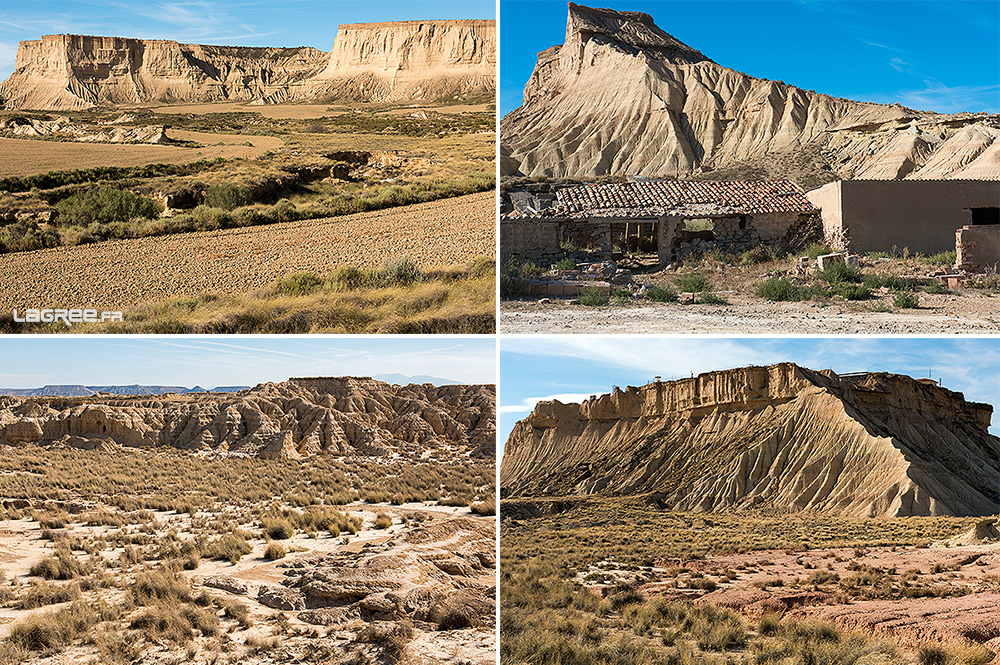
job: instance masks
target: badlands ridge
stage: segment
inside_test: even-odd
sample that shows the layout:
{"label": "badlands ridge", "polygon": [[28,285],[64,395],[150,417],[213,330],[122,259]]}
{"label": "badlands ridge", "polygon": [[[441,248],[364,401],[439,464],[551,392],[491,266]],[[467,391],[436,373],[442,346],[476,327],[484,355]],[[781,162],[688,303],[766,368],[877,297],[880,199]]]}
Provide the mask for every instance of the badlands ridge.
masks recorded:
{"label": "badlands ridge", "polygon": [[766,367],[749,367],[703,374],[693,378],[629,388],[574,404],[541,401],[530,415],[515,426],[505,446],[500,475],[503,497],[652,494],[660,506],[671,510],[702,511],[763,507],[781,510],[814,510],[855,517],[927,515],[986,515],[1000,512],[1000,439],[988,433],[993,407],[966,401],[962,394],[904,376],[881,373],[837,374],[784,363]]}
{"label": "badlands ridge", "polygon": [[493,20],[444,20],[340,25],[331,53],[307,47],[291,48],[245,47],[183,44],[173,41],[73,35],[49,35],[19,44],[14,73],[0,85],[0,107],[10,109],[77,110],[106,105],[184,102],[242,101],[258,105],[293,101],[364,100],[382,102],[447,99],[464,100],[495,94],[496,30]]}
{"label": "badlands ridge", "polygon": [[492,457],[495,453],[495,387],[483,385],[393,385],[367,378],[341,377],[337,378],[295,378],[279,383],[267,383],[233,394],[171,394],[152,397],[0,397],[0,445],[65,445],[85,449],[125,446],[142,448],[171,447],[197,452],[265,458],[297,458],[323,453],[341,455],[424,457],[429,452],[442,459],[463,456]]}
{"label": "badlands ridge", "polygon": [[1000,116],[981,114],[948,115],[837,98],[777,81],[756,78],[718,64],[660,29],[647,14],[588,8],[570,3],[565,43],[542,51],[524,91],[523,105],[503,118],[500,125],[502,175],[581,177],[606,175],[679,176],[768,165],[769,177],[792,178],[803,161],[819,164],[827,179],[991,179],[1000,177]]}

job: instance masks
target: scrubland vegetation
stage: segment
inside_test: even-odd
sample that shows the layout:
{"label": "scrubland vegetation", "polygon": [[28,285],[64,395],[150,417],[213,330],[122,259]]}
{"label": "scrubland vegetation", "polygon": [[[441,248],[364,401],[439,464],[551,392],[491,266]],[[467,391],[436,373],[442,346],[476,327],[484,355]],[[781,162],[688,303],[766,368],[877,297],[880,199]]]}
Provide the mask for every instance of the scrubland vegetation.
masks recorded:
{"label": "scrubland vegetation", "polygon": [[[347,459],[322,456],[302,461],[229,458],[214,460],[170,450],[85,451],[68,448],[9,448],[0,462],[0,513],[7,524],[25,524],[25,537],[17,548],[37,542],[52,553],[43,555],[23,574],[0,577],[0,605],[20,612],[0,643],[0,664],[58,655],[71,647],[95,654],[101,663],[131,663],[143,657],[181,657],[176,662],[244,662],[274,651],[278,640],[333,633],[293,626],[282,611],[264,615],[229,594],[202,588],[188,573],[241,563],[255,551],[262,561],[280,561],[306,542],[343,544],[372,530],[383,530],[394,524],[389,509],[366,508],[363,502],[437,502],[476,507],[493,494],[493,464],[477,460],[440,462],[432,455],[426,462]],[[410,635],[386,640],[386,653],[412,639]],[[402,522],[431,520],[425,512],[404,513]]]}
{"label": "scrubland vegetation", "polygon": [[[501,658],[503,662],[554,665],[558,663],[628,664],[739,663],[940,663],[977,665],[991,661],[993,655],[981,646],[898,643],[890,639],[852,631],[818,619],[767,612],[756,618],[691,600],[689,593],[711,592],[720,585],[753,573],[755,566],[745,565],[708,575],[683,564],[716,555],[774,550],[794,553],[826,548],[856,548],[845,556],[860,559],[872,547],[922,546],[967,530],[974,520],[959,518],[848,519],[804,513],[782,514],[764,512],[693,514],[664,511],[642,497],[613,499],[513,500],[503,502],[500,557],[501,583]],[[794,583],[799,590],[819,589],[840,594],[838,603],[878,598],[911,598],[969,592],[945,583],[925,583],[919,571],[894,571],[851,560],[843,577],[821,567]],[[758,587],[792,585],[780,576],[764,577]],[[638,591],[641,582],[657,581],[661,591],[650,595]],[[604,585],[601,594],[593,585]]]}

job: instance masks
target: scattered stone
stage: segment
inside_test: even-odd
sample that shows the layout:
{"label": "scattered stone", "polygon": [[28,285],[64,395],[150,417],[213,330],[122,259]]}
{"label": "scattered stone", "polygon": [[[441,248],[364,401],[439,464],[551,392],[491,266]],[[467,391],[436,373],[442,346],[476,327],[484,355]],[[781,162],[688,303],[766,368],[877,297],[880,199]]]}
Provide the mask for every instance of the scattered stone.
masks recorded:
{"label": "scattered stone", "polygon": [[817,258],[817,265],[819,270],[825,270],[835,264],[841,264],[845,263],[845,254],[841,253],[834,253],[832,254],[822,255]]}
{"label": "scattered stone", "polygon": [[695,293],[691,292],[686,292],[679,294],[678,299],[679,304],[695,304]]}
{"label": "scattered stone", "polygon": [[298,590],[279,586],[265,585],[260,588],[258,592],[257,599],[261,604],[274,609],[291,611],[304,610],[306,606],[304,594]]}
{"label": "scattered stone", "polygon": [[248,592],[248,585],[240,580],[227,576],[213,576],[203,579],[203,585],[208,587],[220,589],[238,595],[246,595]]}
{"label": "scattered stone", "polygon": [[328,607],[304,611],[299,613],[298,618],[304,622],[314,625],[327,626],[340,626],[360,617],[356,613],[342,608],[336,608]]}

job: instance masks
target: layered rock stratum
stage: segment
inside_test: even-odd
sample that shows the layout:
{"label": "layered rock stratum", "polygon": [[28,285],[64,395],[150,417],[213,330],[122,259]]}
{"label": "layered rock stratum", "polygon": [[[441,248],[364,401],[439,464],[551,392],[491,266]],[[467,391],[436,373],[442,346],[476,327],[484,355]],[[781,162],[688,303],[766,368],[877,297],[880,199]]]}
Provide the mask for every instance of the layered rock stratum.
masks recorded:
{"label": "layered rock stratum", "polygon": [[948,115],[832,97],[777,81],[756,78],[722,66],[661,30],[648,14],[589,8],[570,3],[565,43],[542,51],[524,91],[523,105],[503,118],[500,125],[502,175],[581,177],[605,175],[636,175],[656,177],[691,176],[706,172],[769,165],[768,177],[795,178],[797,164],[806,158],[828,173],[825,179],[944,178],[989,179],[1000,177],[1000,116],[983,114]]}
{"label": "layered rock stratum", "polygon": [[496,22],[488,20],[451,20],[341,25],[330,54],[310,47],[287,48],[187,45],[173,41],[74,35],[49,35],[19,44],[14,73],[0,85],[0,106],[10,109],[72,110],[123,104],[232,101],[266,104],[295,100],[359,99],[382,102],[471,98],[495,93]]}
{"label": "layered rock stratum", "polygon": [[660,505],[671,510],[706,511],[762,507],[783,510],[818,510],[847,516],[986,515],[1000,512],[1000,439],[988,433],[993,407],[966,401],[960,393],[900,375],[877,373],[842,375],[786,363],[765,367],[749,367],[703,374],[693,378],[626,388],[573,405],[546,400],[515,426],[505,446],[500,475],[503,497],[652,494]]}
{"label": "layered rock stratum", "polygon": [[322,453],[384,457],[398,455],[413,459],[435,449],[446,457],[495,455],[495,387],[483,385],[393,385],[367,378],[339,377],[335,378],[295,378],[279,383],[266,383],[232,394],[205,393],[148,397],[0,397],[0,445],[65,445],[88,449],[121,446],[145,448],[170,447],[197,452],[265,458],[299,458]]}

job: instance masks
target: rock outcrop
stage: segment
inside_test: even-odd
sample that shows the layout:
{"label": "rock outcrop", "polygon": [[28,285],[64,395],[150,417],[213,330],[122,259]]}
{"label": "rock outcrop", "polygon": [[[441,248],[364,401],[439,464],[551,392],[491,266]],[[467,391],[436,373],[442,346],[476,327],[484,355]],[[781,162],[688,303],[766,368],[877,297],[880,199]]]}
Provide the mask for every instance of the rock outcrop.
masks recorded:
{"label": "rock outcrop", "polygon": [[0,445],[61,444],[87,449],[112,446],[151,447],[166,446],[195,451],[266,458],[295,458],[324,453],[346,455],[389,456],[396,454],[418,457],[431,448],[460,455],[490,456],[495,454],[495,387],[480,385],[452,385],[437,387],[430,384],[397,386],[366,378],[296,378],[282,383],[268,383],[231,395],[219,393],[148,398],[101,396],[75,398],[13,397],[0,398]]}
{"label": "rock outcrop", "polygon": [[467,99],[495,94],[496,64],[496,37],[495,22],[490,20],[450,20],[352,24],[340,26],[326,67],[322,72],[294,87],[293,96],[300,99],[361,99],[382,102],[443,99]]}
{"label": "rock outcrop", "polygon": [[561,496],[579,494],[654,494],[658,504],[670,509],[696,511],[766,507],[781,510],[818,510],[851,516],[986,515],[1000,511],[1000,439],[988,433],[993,407],[965,401],[962,394],[904,376],[878,373],[839,376],[830,371],[816,372],[788,363],[765,367],[752,367],[708,373],[689,379],[629,388],[578,403],[539,402],[532,414],[515,426],[504,449],[500,473],[503,496]]}
{"label": "rock outcrop", "polygon": [[464,99],[495,94],[496,22],[487,20],[452,20],[340,25],[331,54],[309,47],[285,48],[188,45],[173,41],[73,35],[49,35],[19,44],[14,73],[0,85],[0,107],[12,109],[75,110],[121,104],[233,101],[266,104],[295,100],[361,99],[384,102],[411,100]]}
{"label": "rock outcrop", "polygon": [[980,114],[945,115],[836,98],[776,81],[755,78],[722,66],[658,28],[649,15],[570,5],[565,43],[540,52],[534,72],[525,88],[523,105],[500,121],[502,175],[573,177],[608,175],[683,176],[774,161],[779,165],[768,177],[794,178],[791,159],[776,159],[798,153],[813,155],[829,169],[830,178],[992,178],[1000,176],[1000,116]]}

